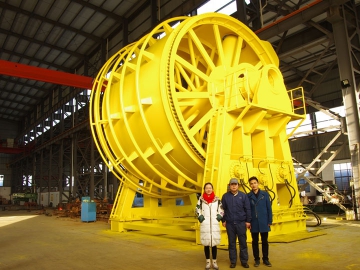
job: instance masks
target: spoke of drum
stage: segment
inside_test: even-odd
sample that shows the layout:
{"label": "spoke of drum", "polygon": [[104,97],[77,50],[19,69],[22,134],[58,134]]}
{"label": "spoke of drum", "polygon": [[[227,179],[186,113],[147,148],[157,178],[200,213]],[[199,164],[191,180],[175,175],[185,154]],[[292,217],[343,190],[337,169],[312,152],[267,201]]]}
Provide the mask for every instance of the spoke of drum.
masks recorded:
{"label": "spoke of drum", "polygon": [[201,71],[198,67],[193,65],[181,57],[177,55],[176,60],[176,69],[177,67],[182,75],[188,77],[187,83],[190,78],[185,70],[186,70],[197,76],[199,78],[203,80],[208,81],[209,79],[208,75]]}
{"label": "spoke of drum", "polygon": [[220,36],[219,27],[218,25],[213,25],[214,34],[215,40],[216,45],[219,58],[218,63],[219,65],[223,65],[225,64],[224,49],[223,51],[222,41],[222,37]]}
{"label": "spoke of drum", "polygon": [[207,64],[210,68],[212,71],[215,67],[215,65],[213,61],[213,60],[207,52],[201,41],[193,30],[189,30],[189,36],[191,39],[195,44],[201,55],[204,59]]}

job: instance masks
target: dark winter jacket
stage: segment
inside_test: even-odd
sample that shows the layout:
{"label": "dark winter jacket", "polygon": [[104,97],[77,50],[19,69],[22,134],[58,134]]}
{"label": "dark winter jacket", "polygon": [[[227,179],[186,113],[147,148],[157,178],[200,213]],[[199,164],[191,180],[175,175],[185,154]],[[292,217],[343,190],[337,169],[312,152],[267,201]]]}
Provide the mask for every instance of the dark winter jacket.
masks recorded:
{"label": "dark winter jacket", "polygon": [[251,232],[268,232],[270,231],[270,227],[268,226],[272,224],[272,211],[271,204],[268,193],[264,191],[260,190],[257,192],[259,192],[258,197],[251,191],[251,192],[247,194],[250,202],[251,208],[252,219],[251,220]]}
{"label": "dark winter jacket", "polygon": [[251,220],[251,210],[249,201],[247,195],[242,192],[238,191],[237,195],[232,194],[229,190],[229,192],[225,193],[222,198],[222,204],[224,211],[224,215],[222,221],[223,222],[231,223],[242,222],[250,222]]}

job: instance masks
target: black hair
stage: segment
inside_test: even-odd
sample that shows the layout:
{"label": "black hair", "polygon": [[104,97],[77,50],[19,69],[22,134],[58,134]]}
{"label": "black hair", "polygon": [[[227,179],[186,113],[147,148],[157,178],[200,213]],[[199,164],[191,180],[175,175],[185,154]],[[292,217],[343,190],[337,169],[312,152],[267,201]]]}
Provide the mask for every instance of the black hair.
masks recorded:
{"label": "black hair", "polygon": [[259,182],[257,178],[258,177],[253,176],[251,177],[250,177],[248,181],[249,183],[253,180],[257,180],[255,181]]}
{"label": "black hair", "polygon": [[211,186],[213,190],[213,186],[212,183],[208,182],[206,184],[205,182],[204,189],[205,191],[205,187],[208,185],[212,185]]}

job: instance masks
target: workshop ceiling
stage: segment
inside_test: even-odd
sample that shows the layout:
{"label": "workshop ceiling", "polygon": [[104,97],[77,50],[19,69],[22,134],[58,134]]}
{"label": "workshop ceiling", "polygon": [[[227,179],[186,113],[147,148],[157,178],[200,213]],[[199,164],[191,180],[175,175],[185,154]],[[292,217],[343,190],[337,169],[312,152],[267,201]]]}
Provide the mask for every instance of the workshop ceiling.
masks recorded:
{"label": "workshop ceiling", "polygon": [[[132,42],[153,27],[149,21],[149,17],[154,16],[154,10],[161,20],[175,16],[186,15],[207,1],[191,0],[172,1],[164,0],[50,0],[0,0],[0,60],[75,74],[83,67],[86,60],[89,68],[87,76],[94,77],[101,66],[101,59],[89,61],[99,55],[106,41],[114,40],[125,25],[130,25],[138,21],[139,27],[129,30],[128,43]],[[332,26],[328,19],[328,12],[330,7],[344,4],[352,1],[278,0],[264,1],[260,18],[261,27],[254,27],[260,1],[251,1],[246,10],[247,22],[261,39],[270,41],[280,58],[280,67],[287,87],[303,86],[308,97],[328,107],[341,106],[342,99]],[[20,123],[49,96],[55,86],[51,83],[12,76],[0,75],[0,120]],[[232,16],[239,18],[235,12]]]}

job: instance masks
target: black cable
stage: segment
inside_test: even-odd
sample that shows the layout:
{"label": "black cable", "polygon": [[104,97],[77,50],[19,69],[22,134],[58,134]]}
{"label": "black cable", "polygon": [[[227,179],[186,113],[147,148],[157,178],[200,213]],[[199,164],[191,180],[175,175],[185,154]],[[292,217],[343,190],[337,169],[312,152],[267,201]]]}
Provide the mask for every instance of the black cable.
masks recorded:
{"label": "black cable", "polygon": [[[288,167],[290,175],[291,182],[289,182],[286,178],[285,181],[286,188],[287,188],[289,192],[291,197],[289,201],[289,208],[291,208],[293,202],[293,198],[294,199],[296,195],[296,191],[294,187],[292,186],[291,185],[292,179],[292,175],[291,170],[289,164]],[[281,168],[285,168],[284,169],[286,168],[282,167],[283,161],[281,164]],[[293,194],[292,191],[290,189],[290,187],[293,191]]]}
{"label": "black cable", "polygon": [[306,207],[304,207],[304,213],[308,215],[309,214],[313,215],[316,219],[317,220],[317,224],[315,225],[306,224],[308,225],[306,226],[313,227],[320,226],[321,224],[321,220],[320,216],[319,216],[314,212],[310,209]]}
{"label": "black cable", "polygon": [[[272,204],[272,203],[274,200],[276,196],[275,193],[266,186],[264,186],[265,191],[269,194],[269,196],[271,204]],[[271,196],[272,193],[273,196]]]}
{"label": "black cable", "polygon": [[[244,179],[240,179],[240,184],[245,192],[246,193],[250,193],[251,192],[251,188],[250,188],[245,184]],[[247,189],[249,192],[246,192]]]}
{"label": "black cable", "polygon": [[272,181],[272,186],[271,191],[274,187],[274,181],[271,168],[270,163],[269,164],[269,169]]}
{"label": "black cable", "polygon": [[250,178],[249,173],[248,165],[247,162],[245,162],[247,170],[247,174],[248,178],[247,176],[248,180]]}
{"label": "black cable", "polygon": [[[269,187],[264,185],[265,192],[266,190],[267,192],[269,195],[269,196],[271,203],[275,200],[276,196],[275,192],[272,191],[272,190],[274,187],[274,181],[271,169],[270,162],[269,165],[269,169],[271,177],[272,183],[272,188],[270,189]],[[270,192],[271,194],[272,192],[273,196],[271,196]]]}
{"label": "black cable", "polygon": [[289,164],[288,163],[289,174],[290,172],[290,177],[291,181],[289,182],[291,185],[292,179],[292,172],[291,174],[292,171]]}
{"label": "black cable", "polygon": [[[275,193],[266,186],[264,185],[265,192],[266,191],[269,195],[269,196],[271,203],[272,203],[275,198]],[[260,165],[263,161],[264,163],[264,160],[261,160],[258,164],[258,169],[261,174],[265,175],[265,173],[263,173],[260,169]],[[270,193],[274,194],[273,195],[273,197],[272,197]],[[273,180],[272,178],[272,182],[273,184]],[[270,167],[270,164],[269,165]]]}
{"label": "black cable", "polygon": [[265,160],[261,160],[258,164],[258,169],[260,173],[264,175],[266,173],[263,173],[260,169],[260,164]]}
{"label": "black cable", "polygon": [[[286,178],[285,181],[285,185],[289,192],[291,196],[291,199],[289,201],[289,208],[291,208],[293,201],[294,198],[296,194],[296,190],[294,189],[287,180]],[[294,192],[293,194],[290,189],[291,188],[292,188]]]}
{"label": "black cable", "polygon": [[[247,194],[246,189],[248,189],[250,193],[251,189],[245,184],[244,179],[240,179],[240,184],[245,192],[245,194],[246,192]],[[247,171],[247,176],[248,180],[250,178],[249,173],[248,165],[247,162],[245,162]],[[239,162],[241,166],[241,162],[239,157]]]}

